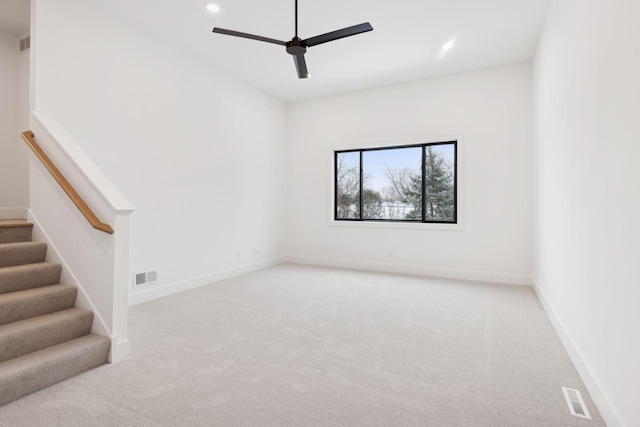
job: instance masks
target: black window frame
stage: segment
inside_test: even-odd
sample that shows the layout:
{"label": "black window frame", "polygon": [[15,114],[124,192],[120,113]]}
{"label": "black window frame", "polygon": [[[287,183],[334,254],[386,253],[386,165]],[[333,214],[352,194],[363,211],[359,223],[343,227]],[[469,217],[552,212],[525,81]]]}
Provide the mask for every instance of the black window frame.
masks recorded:
{"label": "black window frame", "polygon": [[[444,141],[403,145],[397,145],[365,148],[338,150],[334,150],[333,168],[334,170],[333,178],[334,182],[333,213],[333,220],[341,222],[356,222],[354,223],[367,222],[400,223],[429,224],[458,224],[458,140]],[[363,197],[364,193],[363,166],[363,152],[397,149],[403,148],[422,148],[421,165],[423,183],[422,188],[422,219],[363,219]],[[454,178],[453,176],[454,204],[453,221],[427,220],[426,215],[425,202],[426,190],[424,182],[426,172],[425,157],[426,146],[453,145],[454,153]],[[355,152],[359,153],[359,218],[338,218],[338,154],[353,153]]]}

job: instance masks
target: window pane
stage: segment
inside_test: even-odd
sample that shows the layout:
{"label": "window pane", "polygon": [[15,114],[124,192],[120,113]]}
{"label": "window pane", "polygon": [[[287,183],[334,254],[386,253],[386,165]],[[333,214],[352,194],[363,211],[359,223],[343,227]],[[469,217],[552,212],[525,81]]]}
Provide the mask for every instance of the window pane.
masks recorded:
{"label": "window pane", "polygon": [[363,219],[408,220],[422,220],[422,205],[421,201],[422,193],[421,163],[422,147],[410,147],[367,151],[363,151]]}
{"label": "window pane", "polygon": [[425,219],[428,221],[446,221],[451,222],[455,221],[454,196],[455,150],[454,144],[425,146]]}
{"label": "window pane", "polygon": [[360,219],[360,152],[346,152],[344,153],[337,153],[336,158],[336,219]]}

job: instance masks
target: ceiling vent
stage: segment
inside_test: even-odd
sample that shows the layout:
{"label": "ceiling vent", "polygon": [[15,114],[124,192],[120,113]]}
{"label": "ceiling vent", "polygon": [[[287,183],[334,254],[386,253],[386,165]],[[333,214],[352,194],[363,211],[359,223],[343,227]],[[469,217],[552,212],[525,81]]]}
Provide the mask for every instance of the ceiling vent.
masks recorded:
{"label": "ceiling vent", "polygon": [[591,419],[591,417],[580,393],[578,390],[564,387],[562,387],[563,392],[569,408],[571,414],[582,418]]}
{"label": "ceiling vent", "polygon": [[152,284],[157,283],[157,271],[149,271],[145,272],[134,273],[134,281],[133,288],[137,287],[144,286]]}
{"label": "ceiling vent", "polygon": [[30,36],[28,36],[25,38],[20,40],[20,52],[23,52],[30,49]]}

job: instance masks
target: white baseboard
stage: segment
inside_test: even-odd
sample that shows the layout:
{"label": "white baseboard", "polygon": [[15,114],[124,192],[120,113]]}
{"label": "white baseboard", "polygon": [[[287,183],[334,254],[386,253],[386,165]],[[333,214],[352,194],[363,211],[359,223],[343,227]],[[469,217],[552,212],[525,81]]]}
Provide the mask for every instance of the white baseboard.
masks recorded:
{"label": "white baseboard", "polygon": [[532,279],[534,290],[561,341],[568,353],[574,365],[605,422],[610,427],[627,427],[607,396],[590,366],[585,359],[569,333],[537,283],[535,279]]}
{"label": "white baseboard", "polygon": [[127,357],[130,353],[130,341],[129,339],[119,342],[117,337],[113,336],[115,337],[111,337],[111,345],[108,362],[113,364],[121,361]]}
{"label": "white baseboard", "polygon": [[174,294],[206,285],[234,277],[280,264],[285,260],[280,257],[270,259],[257,262],[222,271],[216,272],[182,281],[159,286],[133,290],[129,295],[129,306],[132,306],[153,300]]}
{"label": "white baseboard", "polygon": [[527,276],[513,275],[454,269],[447,269],[424,266],[369,262],[327,258],[295,256],[284,256],[284,261],[293,263],[311,265],[342,268],[371,271],[414,275],[485,282],[526,286],[531,286],[531,278]]}
{"label": "white baseboard", "polygon": [[28,212],[28,208],[13,207],[15,208],[0,208],[0,219],[26,219]]}

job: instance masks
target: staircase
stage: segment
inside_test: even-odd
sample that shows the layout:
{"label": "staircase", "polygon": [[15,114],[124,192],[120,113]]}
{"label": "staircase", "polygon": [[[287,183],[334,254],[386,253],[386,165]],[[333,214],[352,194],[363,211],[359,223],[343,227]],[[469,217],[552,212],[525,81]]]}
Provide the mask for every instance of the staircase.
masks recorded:
{"label": "staircase", "polygon": [[75,306],[77,290],[74,286],[60,284],[61,264],[45,262],[47,247],[46,243],[30,241],[33,225],[23,220],[0,220],[0,406],[93,368],[106,363],[110,346],[110,339],[90,332],[93,320],[93,312]]}

